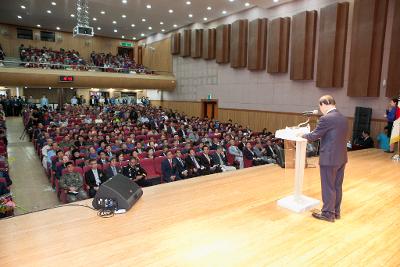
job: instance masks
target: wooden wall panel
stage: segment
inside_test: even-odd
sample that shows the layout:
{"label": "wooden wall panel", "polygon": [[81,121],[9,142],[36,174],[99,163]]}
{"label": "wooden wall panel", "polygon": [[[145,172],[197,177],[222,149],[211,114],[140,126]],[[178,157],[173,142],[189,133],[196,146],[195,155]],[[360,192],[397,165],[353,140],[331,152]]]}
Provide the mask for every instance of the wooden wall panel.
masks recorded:
{"label": "wooden wall panel", "polygon": [[268,19],[264,18],[262,19],[255,19],[249,23],[249,32],[248,55],[248,70],[266,70],[266,55],[267,33]]}
{"label": "wooden wall panel", "polygon": [[354,0],[352,28],[349,73],[349,79],[347,95],[357,97],[367,96],[370,97],[378,97],[380,92],[380,83],[382,64],[387,14],[388,0]]}
{"label": "wooden wall panel", "polygon": [[245,20],[238,20],[233,23],[231,27],[230,53],[231,68],[242,68],[246,67],[247,63],[247,52],[248,30],[248,20],[244,19]]}
{"label": "wooden wall panel", "polygon": [[174,55],[178,55],[180,54],[181,34],[178,32],[176,33],[171,34],[171,54]]}
{"label": "wooden wall panel", "polygon": [[347,2],[333,4],[320,9],[320,16],[319,39],[317,63],[317,71],[316,86],[322,88],[343,87],[345,62],[345,56],[347,37],[347,32],[349,3]]}
{"label": "wooden wall panel", "polygon": [[396,1],[395,3],[392,30],[390,50],[389,61],[388,78],[387,83],[386,96],[389,97],[400,96],[400,1]]}
{"label": "wooden wall panel", "polygon": [[143,59],[143,65],[155,71],[165,73],[163,72],[173,73],[172,62],[172,57],[173,57],[169,51],[171,45],[171,41],[170,37],[165,39],[151,43],[144,48]]}
{"label": "wooden wall panel", "polygon": [[305,11],[300,13],[293,16],[292,28],[291,47],[290,74],[290,80],[312,80],[314,71],[315,45],[316,32],[317,18],[317,11],[313,10],[314,11]]}
{"label": "wooden wall panel", "polygon": [[220,64],[229,63],[230,57],[230,41],[231,27],[230,23],[225,25],[221,25],[216,28],[216,62]]}
{"label": "wooden wall panel", "polygon": [[205,29],[203,33],[203,54],[202,52],[203,59],[209,60],[211,59],[215,59],[216,55],[216,30],[215,28],[213,29]]}
{"label": "wooden wall panel", "polygon": [[186,57],[191,56],[191,31],[190,29],[186,29],[183,31],[183,35],[181,39],[181,51],[180,55],[183,57]]}
{"label": "wooden wall panel", "polygon": [[269,24],[269,37],[267,41],[267,49],[268,53],[267,58],[267,73],[286,73],[288,70],[289,44],[290,32],[290,18],[279,18],[272,20]]}
{"label": "wooden wall panel", "polygon": [[203,29],[195,29],[191,35],[192,38],[191,43],[191,57],[194,58],[198,58],[202,57],[202,53],[203,47],[202,49],[203,43]]}

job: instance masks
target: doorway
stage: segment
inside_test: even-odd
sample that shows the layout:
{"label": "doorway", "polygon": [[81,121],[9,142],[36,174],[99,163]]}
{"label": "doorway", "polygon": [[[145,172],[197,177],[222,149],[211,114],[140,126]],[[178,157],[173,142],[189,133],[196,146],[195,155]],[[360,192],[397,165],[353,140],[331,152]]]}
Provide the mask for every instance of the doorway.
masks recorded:
{"label": "doorway", "polygon": [[118,47],[118,55],[128,55],[128,56],[132,61],[134,58],[134,50],[133,48],[123,47]]}
{"label": "doorway", "polygon": [[209,100],[203,99],[202,102],[202,113],[201,113],[203,118],[215,119],[218,115],[218,100],[214,99]]}

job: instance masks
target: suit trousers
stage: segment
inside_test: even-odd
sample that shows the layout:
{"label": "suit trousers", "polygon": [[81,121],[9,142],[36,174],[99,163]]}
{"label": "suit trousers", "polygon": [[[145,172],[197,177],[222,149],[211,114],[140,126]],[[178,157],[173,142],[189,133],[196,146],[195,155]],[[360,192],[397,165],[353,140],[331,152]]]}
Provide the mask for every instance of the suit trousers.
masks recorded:
{"label": "suit trousers", "polygon": [[340,209],[342,198],[342,186],[344,177],[345,165],[347,164],[344,164],[340,166],[320,166],[321,183],[323,204],[322,211],[323,213],[340,214]]}

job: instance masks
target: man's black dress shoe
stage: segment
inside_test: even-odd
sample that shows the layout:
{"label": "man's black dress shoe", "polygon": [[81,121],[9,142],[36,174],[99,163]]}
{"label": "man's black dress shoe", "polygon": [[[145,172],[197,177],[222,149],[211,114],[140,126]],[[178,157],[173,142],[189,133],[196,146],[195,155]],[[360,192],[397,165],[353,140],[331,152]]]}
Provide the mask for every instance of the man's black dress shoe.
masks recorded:
{"label": "man's black dress shoe", "polygon": [[329,216],[325,213],[319,213],[313,212],[312,215],[314,218],[321,220],[324,220],[330,222],[334,222],[335,218],[332,214],[332,216]]}
{"label": "man's black dress shoe", "polygon": [[341,218],[340,214],[335,214],[335,219],[338,219],[336,220],[340,219],[341,219]]}

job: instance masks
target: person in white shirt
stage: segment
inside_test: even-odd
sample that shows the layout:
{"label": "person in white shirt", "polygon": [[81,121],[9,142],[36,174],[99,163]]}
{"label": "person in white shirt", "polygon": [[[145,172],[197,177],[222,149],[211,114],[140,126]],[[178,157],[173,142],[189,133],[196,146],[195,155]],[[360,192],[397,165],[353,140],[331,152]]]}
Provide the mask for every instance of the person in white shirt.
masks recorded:
{"label": "person in white shirt", "polygon": [[78,98],[77,100],[76,96],[73,96],[71,99],[71,105],[74,106],[78,105]]}
{"label": "person in white shirt", "polygon": [[232,138],[232,140],[230,140],[230,145],[228,151],[231,155],[235,156],[235,161],[239,162],[239,165],[240,169],[243,169],[244,167],[243,153],[242,152],[236,145],[235,147],[235,142]]}

